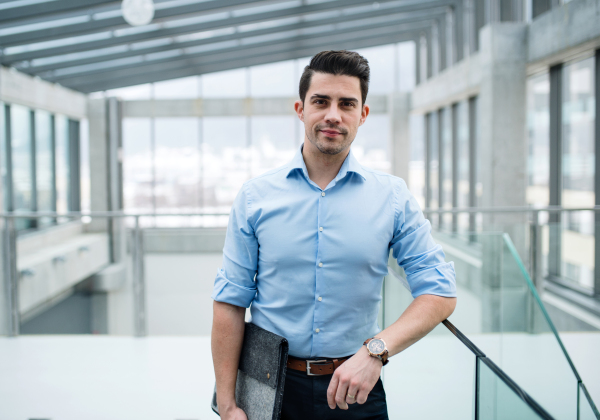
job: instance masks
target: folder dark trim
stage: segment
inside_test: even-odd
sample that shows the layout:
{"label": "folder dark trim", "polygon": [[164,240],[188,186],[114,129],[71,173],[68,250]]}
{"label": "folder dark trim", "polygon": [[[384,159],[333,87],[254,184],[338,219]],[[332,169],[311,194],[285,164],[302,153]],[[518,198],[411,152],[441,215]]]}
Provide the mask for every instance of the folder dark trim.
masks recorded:
{"label": "folder dark trim", "polygon": [[[246,414],[249,420],[279,420],[282,406],[289,344],[285,338],[268,331],[251,323],[246,323],[242,351],[240,358],[236,387],[236,403]],[[218,414],[216,386],[211,405],[214,412]]]}

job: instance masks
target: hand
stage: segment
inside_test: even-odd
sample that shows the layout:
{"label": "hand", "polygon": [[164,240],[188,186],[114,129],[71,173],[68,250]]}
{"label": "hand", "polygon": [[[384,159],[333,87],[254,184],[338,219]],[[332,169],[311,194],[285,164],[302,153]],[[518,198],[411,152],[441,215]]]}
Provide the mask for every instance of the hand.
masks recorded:
{"label": "hand", "polygon": [[[382,365],[381,361],[374,357],[370,356],[365,346],[362,346],[360,350],[353,356],[345,362],[334,372],[327,391],[327,396],[328,404],[331,409],[335,409],[336,405],[343,410],[348,409],[348,405],[357,402],[362,405],[366,402],[368,395],[377,382],[380,376]],[[351,398],[347,395],[353,395],[356,398]]]}
{"label": "hand", "polygon": [[219,405],[219,414],[222,420],[247,420],[247,417],[244,411],[237,406],[233,405],[234,406],[229,406],[221,408]]}

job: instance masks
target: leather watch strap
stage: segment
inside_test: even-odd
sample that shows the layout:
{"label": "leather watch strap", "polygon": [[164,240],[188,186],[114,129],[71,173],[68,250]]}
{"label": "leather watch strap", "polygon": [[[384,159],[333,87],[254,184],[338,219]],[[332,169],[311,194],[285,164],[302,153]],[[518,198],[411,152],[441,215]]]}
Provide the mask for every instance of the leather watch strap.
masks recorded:
{"label": "leather watch strap", "polygon": [[[380,355],[372,355],[369,350],[369,354],[373,357],[376,357],[381,361],[383,366],[384,366],[390,361],[388,360],[389,354],[387,347],[384,352]],[[365,342],[362,344],[366,346],[373,338],[366,339]]]}

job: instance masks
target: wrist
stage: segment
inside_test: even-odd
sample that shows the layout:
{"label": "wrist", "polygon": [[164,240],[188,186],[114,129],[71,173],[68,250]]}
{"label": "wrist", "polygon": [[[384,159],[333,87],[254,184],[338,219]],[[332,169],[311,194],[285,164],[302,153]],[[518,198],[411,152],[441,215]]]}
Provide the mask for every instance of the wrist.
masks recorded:
{"label": "wrist", "polygon": [[227,398],[219,399],[218,397],[217,402],[218,408],[220,415],[225,414],[233,411],[238,408],[235,399],[231,398]]}

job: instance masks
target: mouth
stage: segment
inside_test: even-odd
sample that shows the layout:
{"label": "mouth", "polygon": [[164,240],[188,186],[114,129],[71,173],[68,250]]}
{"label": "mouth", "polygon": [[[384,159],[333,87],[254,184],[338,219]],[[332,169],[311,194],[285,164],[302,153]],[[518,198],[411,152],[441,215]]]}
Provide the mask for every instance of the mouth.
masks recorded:
{"label": "mouth", "polygon": [[341,133],[341,132],[334,130],[328,129],[324,129],[326,130],[320,130],[325,136],[330,137],[335,137],[342,134]]}

